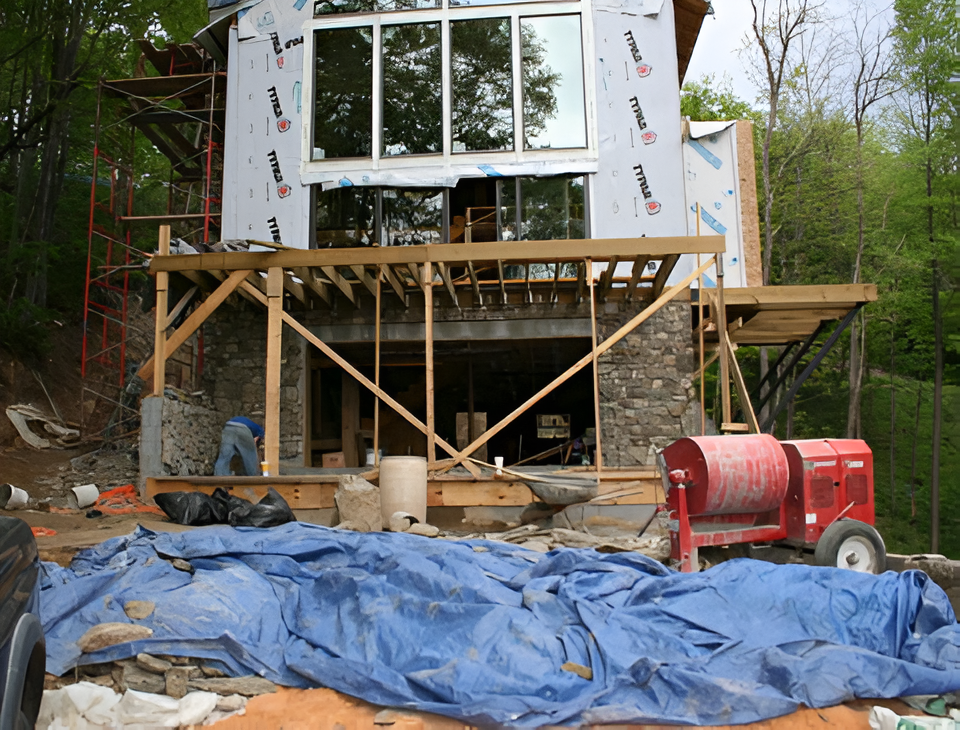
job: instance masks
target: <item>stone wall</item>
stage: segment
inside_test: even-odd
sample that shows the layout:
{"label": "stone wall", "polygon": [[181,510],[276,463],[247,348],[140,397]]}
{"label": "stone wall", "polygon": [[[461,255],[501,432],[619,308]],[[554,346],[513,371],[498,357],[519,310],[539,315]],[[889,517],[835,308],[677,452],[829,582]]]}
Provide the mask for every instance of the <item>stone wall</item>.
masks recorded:
{"label": "stone wall", "polygon": [[[699,405],[691,380],[695,368],[691,326],[689,295],[680,294],[599,358],[599,385],[601,405],[601,433],[604,465],[613,466],[651,465],[655,463],[655,452],[681,436],[699,434]],[[608,301],[598,312],[598,340],[602,341],[643,309],[644,303],[626,304]]]}
{"label": "stone wall", "polygon": [[[221,417],[220,428],[231,417],[243,415],[263,425],[265,409],[266,313],[248,307],[234,308],[222,306],[204,325],[205,362],[202,388]],[[288,327],[284,325],[282,337],[280,407],[280,459],[301,459],[303,454],[302,438],[304,389],[303,376],[305,345],[303,339]]]}

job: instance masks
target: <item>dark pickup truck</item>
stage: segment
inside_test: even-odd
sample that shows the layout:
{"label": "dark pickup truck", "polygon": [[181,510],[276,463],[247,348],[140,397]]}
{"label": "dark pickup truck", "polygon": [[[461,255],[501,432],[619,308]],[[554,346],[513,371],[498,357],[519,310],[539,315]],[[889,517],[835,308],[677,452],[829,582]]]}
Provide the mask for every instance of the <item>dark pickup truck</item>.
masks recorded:
{"label": "dark pickup truck", "polygon": [[35,727],[43,692],[45,661],[45,646],[39,614],[40,565],[36,543],[29,526],[21,520],[11,517],[0,516],[0,730],[23,730]]}

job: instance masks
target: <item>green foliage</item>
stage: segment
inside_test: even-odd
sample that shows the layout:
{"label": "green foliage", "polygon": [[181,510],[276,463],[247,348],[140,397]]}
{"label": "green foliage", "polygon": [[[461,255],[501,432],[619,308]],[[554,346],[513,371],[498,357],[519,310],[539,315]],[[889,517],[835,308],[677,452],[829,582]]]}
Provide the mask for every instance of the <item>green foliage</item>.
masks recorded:
{"label": "green foliage", "polygon": [[681,91],[681,115],[689,118],[694,121],[714,121],[748,119],[758,122],[763,117],[746,102],[738,98],[733,91],[731,79],[726,75],[717,81],[715,74],[703,75],[699,80],[685,83]]}

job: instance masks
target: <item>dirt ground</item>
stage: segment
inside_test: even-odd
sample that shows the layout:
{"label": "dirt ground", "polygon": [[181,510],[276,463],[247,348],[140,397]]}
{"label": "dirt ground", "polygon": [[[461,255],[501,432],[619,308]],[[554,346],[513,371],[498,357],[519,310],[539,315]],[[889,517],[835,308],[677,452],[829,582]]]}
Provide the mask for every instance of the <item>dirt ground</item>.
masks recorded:
{"label": "dirt ground", "polygon": [[[328,689],[299,690],[282,688],[276,693],[255,697],[248,702],[245,714],[225,719],[210,726],[219,730],[261,730],[265,728],[282,728],[286,730],[358,730],[362,728],[400,730],[461,730],[467,727],[463,723],[433,714],[384,709]],[[918,714],[902,702],[894,700],[859,700],[845,705],[817,710],[804,708],[790,715],[758,723],[720,727],[713,730],[819,730],[827,728],[840,728],[844,730],[869,730],[869,711],[874,704],[883,705],[902,715]],[[655,725],[621,725],[615,727],[642,730],[666,730],[677,726]]]}

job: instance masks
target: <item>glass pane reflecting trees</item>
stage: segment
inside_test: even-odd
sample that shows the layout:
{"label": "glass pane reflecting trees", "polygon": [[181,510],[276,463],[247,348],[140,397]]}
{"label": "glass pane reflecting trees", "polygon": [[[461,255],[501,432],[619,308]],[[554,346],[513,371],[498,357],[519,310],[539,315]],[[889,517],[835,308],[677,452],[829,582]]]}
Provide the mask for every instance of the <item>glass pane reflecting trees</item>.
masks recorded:
{"label": "glass pane reflecting trees", "polygon": [[351,186],[332,189],[317,193],[317,200],[315,224],[317,248],[366,246],[378,242],[379,238],[376,234],[375,220],[376,216],[376,188]]}
{"label": "glass pane reflecting trees", "polygon": [[315,30],[316,64],[316,85],[314,115],[314,159],[318,159],[371,156],[372,142],[372,102],[371,98],[372,80],[373,37],[370,27]]}
{"label": "glass pane reflecting trees", "polygon": [[443,195],[440,189],[406,189],[384,188],[383,193],[383,223],[386,245],[416,245],[441,242],[443,225]]}
{"label": "glass pane reflecting trees", "polygon": [[490,18],[451,22],[452,134],[453,152],[513,149],[513,115],[512,52],[510,18]]}
{"label": "glass pane reflecting trees", "polygon": [[440,24],[436,23],[387,26],[382,28],[383,64],[383,154],[387,156],[405,154],[434,153],[442,151],[442,101]]}

